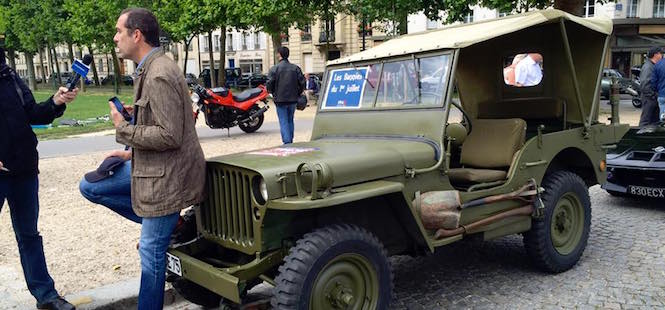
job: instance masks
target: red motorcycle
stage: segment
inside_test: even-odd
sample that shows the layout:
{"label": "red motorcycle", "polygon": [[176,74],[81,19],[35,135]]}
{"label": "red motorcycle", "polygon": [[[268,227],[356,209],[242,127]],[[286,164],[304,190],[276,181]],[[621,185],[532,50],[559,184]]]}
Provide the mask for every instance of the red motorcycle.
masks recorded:
{"label": "red motorcycle", "polygon": [[228,89],[221,87],[207,89],[196,83],[191,83],[190,87],[192,91],[191,97],[193,102],[199,107],[194,114],[197,119],[199,113],[203,112],[207,125],[211,128],[226,128],[228,129],[237,125],[242,130],[247,133],[252,133],[259,129],[263,123],[265,110],[266,112],[269,107],[266,100],[268,93],[264,86],[260,85],[256,88],[252,88],[235,95]]}

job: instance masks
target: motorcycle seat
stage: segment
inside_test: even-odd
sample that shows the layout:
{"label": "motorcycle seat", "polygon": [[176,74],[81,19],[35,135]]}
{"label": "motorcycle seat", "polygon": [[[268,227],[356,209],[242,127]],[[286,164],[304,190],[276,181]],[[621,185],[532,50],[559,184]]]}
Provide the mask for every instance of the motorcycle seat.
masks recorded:
{"label": "motorcycle seat", "polygon": [[237,95],[233,95],[233,97],[234,101],[239,102],[247,101],[248,100],[254,98],[258,96],[263,92],[260,88],[252,88],[247,90],[246,90]]}
{"label": "motorcycle seat", "polygon": [[214,88],[211,88],[211,91],[216,94],[222,97],[226,97],[228,95],[228,91],[226,88],[222,87],[218,87]]}

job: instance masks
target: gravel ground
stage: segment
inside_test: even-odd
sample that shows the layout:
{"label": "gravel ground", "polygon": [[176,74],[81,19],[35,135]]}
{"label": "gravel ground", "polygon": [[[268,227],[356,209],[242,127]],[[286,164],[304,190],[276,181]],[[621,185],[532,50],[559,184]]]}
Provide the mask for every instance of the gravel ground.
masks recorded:
{"label": "gravel ground", "polygon": [[[57,290],[63,295],[120,281],[139,276],[140,272],[138,252],[136,248],[140,231],[140,225],[128,221],[105,208],[91,203],[81,196],[78,189],[79,180],[87,172],[94,169],[105,156],[106,151],[75,156],[45,159],[40,161],[40,212],[39,229],[44,239],[44,249],[50,274],[54,278]],[[281,139],[278,132],[263,133],[260,131],[254,134],[228,137],[221,135],[219,139],[207,139],[201,143],[205,154],[209,157],[280,145]],[[6,202],[0,213],[0,266],[9,269],[6,273],[15,275],[16,283],[23,282],[18,252],[8,207]],[[296,129],[294,142],[307,141],[310,137],[310,131]],[[295,114],[297,119],[312,118],[315,108],[308,108],[303,112],[299,111]],[[273,108],[266,117],[266,122],[277,120]],[[27,288],[23,285],[20,289],[25,291],[20,294],[27,293]]]}

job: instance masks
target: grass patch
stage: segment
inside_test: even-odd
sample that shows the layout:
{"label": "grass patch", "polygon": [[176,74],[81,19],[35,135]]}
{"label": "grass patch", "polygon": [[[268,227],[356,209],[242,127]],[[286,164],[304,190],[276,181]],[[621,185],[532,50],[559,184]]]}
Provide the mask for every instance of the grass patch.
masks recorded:
{"label": "grass patch", "polygon": [[[113,128],[112,122],[108,120],[109,108],[108,103],[108,99],[114,95],[111,90],[101,89],[89,89],[84,93],[80,93],[72,103],[68,104],[64,115],[53,122],[51,128],[37,128],[33,129],[39,139],[44,140],[49,139],[66,138],[67,136],[104,130]],[[50,90],[41,90],[33,93],[37,103],[42,102],[50,97],[54,92]],[[132,102],[133,92],[132,88],[125,88],[118,97],[127,104]],[[59,124],[61,119],[72,119],[81,122],[83,126],[63,126]]]}

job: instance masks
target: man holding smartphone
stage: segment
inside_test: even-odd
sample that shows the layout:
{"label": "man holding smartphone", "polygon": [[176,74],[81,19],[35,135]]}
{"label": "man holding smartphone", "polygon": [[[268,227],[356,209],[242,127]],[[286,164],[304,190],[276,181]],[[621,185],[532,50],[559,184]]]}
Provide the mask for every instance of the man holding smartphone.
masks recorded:
{"label": "man holding smartphone", "polygon": [[134,115],[134,123],[127,122],[113,103],[109,102],[111,118],[116,128],[116,139],[118,143],[131,147],[131,201],[133,211],[142,219],[139,252],[141,263],[141,280],[138,301],[138,309],[161,309],[163,305],[166,265],[166,252],[181,210],[202,201],[204,197],[205,177],[205,161],[195,128],[188,88],[183,75],[176,63],[159,48],[159,26],[156,18],[150,11],[140,8],[132,8],[122,11],[116,24],[116,33],[113,39],[122,58],[133,60],[137,65],[133,109],[128,109],[129,113]]}
{"label": "man holding smartphone", "polygon": [[37,229],[39,208],[38,193],[38,166],[37,139],[30,124],[48,124],[63,114],[67,103],[73,101],[79,89],[68,92],[67,88],[61,87],[52,97],[41,103],[37,104],[30,90],[12,69],[6,64],[3,46],[3,38],[0,33],[0,210],[7,199],[13,226],[17,240],[24,276],[29,290],[36,300],[38,309],[74,309],[74,307],[60,296],[55,289],[53,280],[48,273],[44,255],[42,238]]}

